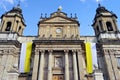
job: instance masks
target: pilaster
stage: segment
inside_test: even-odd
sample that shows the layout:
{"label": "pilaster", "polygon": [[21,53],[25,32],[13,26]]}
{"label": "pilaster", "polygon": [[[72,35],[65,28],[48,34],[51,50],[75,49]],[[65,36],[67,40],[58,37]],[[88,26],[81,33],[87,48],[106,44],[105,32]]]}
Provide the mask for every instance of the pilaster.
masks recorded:
{"label": "pilaster", "polygon": [[107,71],[109,76],[109,80],[116,80],[115,77],[112,64],[109,51],[110,50],[104,49],[104,55],[107,68]]}
{"label": "pilaster", "polygon": [[85,71],[83,64],[83,60],[82,51],[81,50],[77,50],[77,54],[78,64],[79,70],[78,68],[79,72],[79,76],[81,80],[86,80],[85,77],[84,69]]}
{"label": "pilaster", "polygon": [[115,79],[116,80],[120,80],[119,75],[120,77],[117,67],[117,60],[114,54],[115,54],[113,50],[109,50],[110,54],[110,56],[112,68],[114,72],[113,71]]}

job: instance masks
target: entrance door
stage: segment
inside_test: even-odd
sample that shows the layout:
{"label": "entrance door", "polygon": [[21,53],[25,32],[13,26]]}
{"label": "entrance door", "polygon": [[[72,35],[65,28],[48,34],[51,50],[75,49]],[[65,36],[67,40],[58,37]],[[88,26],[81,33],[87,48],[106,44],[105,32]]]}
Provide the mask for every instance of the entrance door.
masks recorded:
{"label": "entrance door", "polygon": [[57,75],[53,75],[53,80],[64,80],[64,79],[63,75],[59,74],[55,74]]}

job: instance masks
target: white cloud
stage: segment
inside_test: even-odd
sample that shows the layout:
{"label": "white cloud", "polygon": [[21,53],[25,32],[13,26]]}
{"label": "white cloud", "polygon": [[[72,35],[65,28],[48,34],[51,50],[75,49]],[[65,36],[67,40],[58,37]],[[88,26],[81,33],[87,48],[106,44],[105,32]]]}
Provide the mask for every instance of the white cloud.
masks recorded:
{"label": "white cloud", "polygon": [[7,2],[11,4],[15,4],[14,3],[15,0],[4,0]]}
{"label": "white cloud", "polygon": [[96,2],[101,2],[103,0],[96,0]]}
{"label": "white cloud", "polygon": [[87,0],[80,0],[81,2],[85,2]]}
{"label": "white cloud", "polygon": [[96,2],[99,2],[99,0],[96,0]]}
{"label": "white cloud", "polygon": [[[0,7],[4,9],[6,12],[7,10],[7,6],[10,5],[15,5],[19,3],[19,0],[0,0]],[[26,0],[20,0],[20,2],[24,2]]]}
{"label": "white cloud", "polygon": [[[16,3],[19,3],[19,0],[1,0],[0,3],[1,4],[6,4],[4,3],[12,4],[12,5]],[[20,2],[24,2],[26,0],[20,0]]]}
{"label": "white cloud", "polygon": [[1,4],[4,10],[7,11],[7,9],[5,5],[3,4]]}
{"label": "white cloud", "polygon": [[19,1],[24,2],[26,0],[21,0]]}

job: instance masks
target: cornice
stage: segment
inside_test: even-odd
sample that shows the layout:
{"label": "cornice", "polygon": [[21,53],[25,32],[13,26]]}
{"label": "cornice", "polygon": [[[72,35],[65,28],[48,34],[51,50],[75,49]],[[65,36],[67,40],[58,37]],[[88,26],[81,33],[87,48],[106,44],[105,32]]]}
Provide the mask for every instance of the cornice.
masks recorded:
{"label": "cornice", "polygon": [[19,41],[15,40],[0,40],[0,45],[14,45],[19,48],[20,48],[21,44]]}
{"label": "cornice", "polygon": [[[61,16],[56,16],[54,17],[46,18],[38,22],[38,26],[40,24],[70,24],[77,23],[79,25],[81,24],[76,20],[72,18],[65,17]],[[56,18],[56,17],[60,17],[70,21],[73,21],[71,22],[44,22],[51,19]]]}
{"label": "cornice", "polygon": [[72,44],[70,45],[74,44],[79,45],[84,43],[84,40],[33,40],[33,43],[36,44],[59,44],[57,45],[66,44]]}

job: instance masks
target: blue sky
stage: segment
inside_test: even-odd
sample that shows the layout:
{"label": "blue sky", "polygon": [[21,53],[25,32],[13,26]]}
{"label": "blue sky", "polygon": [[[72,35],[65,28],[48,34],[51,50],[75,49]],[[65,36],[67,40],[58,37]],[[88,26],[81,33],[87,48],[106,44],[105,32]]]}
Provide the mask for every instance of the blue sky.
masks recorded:
{"label": "blue sky", "polygon": [[[42,12],[44,17],[46,12],[47,13],[47,17],[49,17],[49,15],[57,10],[59,6],[62,6],[63,9],[61,10],[66,13],[67,13],[70,18],[70,14],[72,13],[74,17],[75,12],[77,15],[78,19],[80,23],[80,35],[85,35],[83,36],[90,35],[94,35],[94,32],[91,25],[95,15],[96,9],[98,6],[97,0],[33,0],[35,1],[31,0],[20,0],[21,2],[21,6],[23,13],[23,17],[24,15],[26,25],[27,25],[24,31],[23,35],[37,35],[38,31],[38,27],[37,24],[40,19],[40,17]],[[120,26],[120,0],[99,0],[102,6],[105,6],[109,11],[113,11],[118,17],[117,22],[118,20],[118,26]],[[0,16],[4,13],[6,12],[4,11],[8,11],[12,9],[12,7],[16,6],[19,0],[0,0]],[[119,28],[120,30],[120,27]]]}

